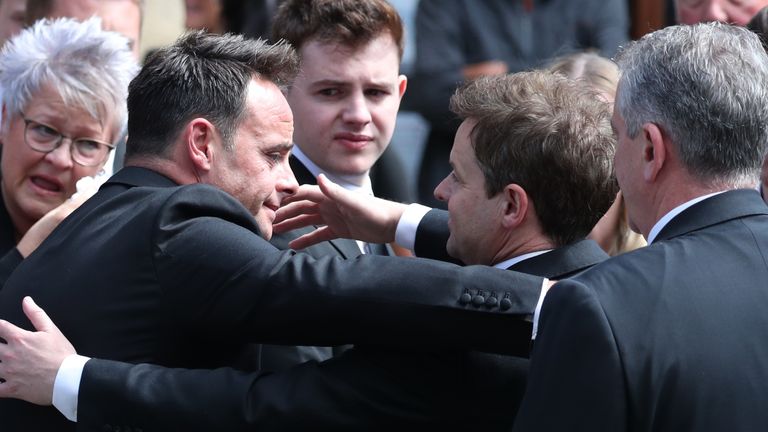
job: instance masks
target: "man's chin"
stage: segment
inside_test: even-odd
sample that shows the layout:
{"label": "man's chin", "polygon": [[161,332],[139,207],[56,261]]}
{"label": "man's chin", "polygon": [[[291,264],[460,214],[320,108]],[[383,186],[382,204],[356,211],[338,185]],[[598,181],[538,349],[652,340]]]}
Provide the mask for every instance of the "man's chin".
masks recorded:
{"label": "man's chin", "polygon": [[273,231],[272,222],[267,222],[263,220],[257,215],[256,218],[256,223],[259,230],[259,235],[267,241],[271,240],[272,234],[273,236]]}

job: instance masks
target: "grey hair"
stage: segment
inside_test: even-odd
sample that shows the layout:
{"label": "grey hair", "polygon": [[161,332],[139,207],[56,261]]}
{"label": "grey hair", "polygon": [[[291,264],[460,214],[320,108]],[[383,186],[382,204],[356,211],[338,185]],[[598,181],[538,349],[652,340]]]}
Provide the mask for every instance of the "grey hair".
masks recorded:
{"label": "grey hair", "polygon": [[768,144],[768,58],[757,36],[743,28],[717,23],[708,23],[691,26],[673,26],[651,33],[622,50],[616,59],[621,72],[616,105],[625,122],[630,137],[636,137],[644,123],[654,123],[670,136],[682,162],[690,174],[699,181],[733,187],[755,182],[759,172]]}
{"label": "grey hair", "polygon": [[128,41],[119,34],[102,30],[100,18],[92,18],[82,22],[64,18],[53,20],[40,20],[8,41],[0,54],[0,85],[3,89],[3,103],[6,108],[6,125],[12,115],[18,114],[30,103],[36,92],[47,84],[56,88],[66,105],[83,108],[94,118],[103,120],[107,113],[114,112],[113,132],[116,136],[126,122],[127,114],[126,102],[129,82],[137,71],[137,66],[128,46]]}

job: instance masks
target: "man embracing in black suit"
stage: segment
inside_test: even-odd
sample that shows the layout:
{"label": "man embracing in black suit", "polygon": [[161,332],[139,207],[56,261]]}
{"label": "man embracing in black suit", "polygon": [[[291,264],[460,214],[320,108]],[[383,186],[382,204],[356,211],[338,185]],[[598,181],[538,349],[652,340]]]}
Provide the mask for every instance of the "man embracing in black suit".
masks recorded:
{"label": "man embracing in black suit", "polygon": [[[467,264],[481,264],[556,279],[569,277],[607,259],[608,255],[593,241],[584,239],[608,208],[616,194],[617,187],[613,173],[614,138],[610,126],[610,107],[576,82],[547,72],[535,71],[510,75],[481,78],[461,87],[451,99],[451,110],[463,120],[457,132],[450,156],[452,171],[435,189],[435,197],[447,203],[448,211],[430,210],[418,224],[416,248],[419,256],[440,255],[441,247],[451,256]],[[468,379],[483,393],[495,394],[492,405],[483,407],[478,414],[477,426],[482,429],[482,412],[501,410],[507,412],[510,428],[525,389],[528,359],[473,352],[468,355],[472,365]],[[505,300],[493,288],[470,293],[462,300],[482,308]],[[406,224],[416,216],[406,215],[401,221],[401,237],[411,230]],[[405,212],[416,213],[421,211],[418,205],[411,205]]]}
{"label": "man embracing in black suit", "polygon": [[[124,167],[17,268],[0,293],[0,326],[5,344],[0,344],[0,396],[16,396],[43,405],[55,404],[74,424],[52,409],[9,398],[0,400],[1,430],[233,430],[244,429],[301,430],[307,427],[329,430],[389,429],[400,424],[458,430],[461,388],[443,377],[463,374],[464,366],[458,357],[444,356],[440,362],[412,351],[424,348],[484,349],[522,354],[528,344],[509,335],[530,333],[524,319],[531,315],[542,286],[542,279],[477,266],[468,267],[412,258],[364,256],[351,260],[280,251],[268,242],[276,209],[298,187],[288,165],[293,129],[292,114],[279,86],[290,84],[298,63],[294,50],[285,44],[271,46],[232,35],[218,36],[195,31],[150,57],[129,88],[129,139]],[[51,314],[81,354],[132,362],[152,362],[171,367],[214,367],[227,364],[245,342],[300,344],[366,343],[366,350],[356,349],[322,363],[308,363],[271,376],[226,370],[206,372],[129,365],[75,356],[70,345],[37,352],[52,357],[50,364],[16,356],[16,348],[30,347],[52,335],[47,331],[28,333],[7,321],[30,328],[31,301],[21,299],[33,295]],[[459,302],[464,290],[493,286],[514,300],[510,305],[491,307],[481,313]],[[110,403],[111,387],[140,382],[149,386],[140,390],[116,391],[132,400]],[[17,365],[31,366],[33,377],[47,377],[31,387],[19,377]],[[113,380],[110,386],[91,386],[102,378]],[[199,396],[210,393],[218,396],[205,401]],[[473,328],[490,328],[479,336]]]}

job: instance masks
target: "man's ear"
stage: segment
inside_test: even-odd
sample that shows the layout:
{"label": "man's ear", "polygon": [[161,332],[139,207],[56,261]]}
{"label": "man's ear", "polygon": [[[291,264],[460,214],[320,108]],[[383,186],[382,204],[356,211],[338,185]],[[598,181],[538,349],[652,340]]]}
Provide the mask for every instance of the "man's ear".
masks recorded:
{"label": "man's ear", "polygon": [[502,224],[505,229],[513,229],[518,227],[524,222],[529,205],[529,200],[527,194],[523,188],[516,184],[509,184],[502,190],[501,203],[503,207]]}
{"label": "man's ear", "polygon": [[668,153],[669,145],[668,137],[663,130],[653,123],[645,123],[642,127],[641,132],[644,138],[643,143],[642,163],[643,165],[643,177],[646,182],[651,183],[655,181],[664,167]]}
{"label": "man's ear", "polygon": [[398,78],[398,88],[399,98],[402,99],[407,87],[407,77],[404,75],[400,75]]}
{"label": "man's ear", "polygon": [[214,147],[212,145],[218,136],[216,129],[209,121],[203,118],[197,118],[190,121],[185,128],[183,132],[183,144],[190,159],[196,170],[200,170],[204,172],[210,171],[214,154]]}

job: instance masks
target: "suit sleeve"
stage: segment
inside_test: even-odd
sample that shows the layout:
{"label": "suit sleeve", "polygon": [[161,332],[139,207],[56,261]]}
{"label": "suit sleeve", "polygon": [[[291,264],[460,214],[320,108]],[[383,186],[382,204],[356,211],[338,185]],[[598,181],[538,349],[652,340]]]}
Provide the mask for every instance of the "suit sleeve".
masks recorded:
{"label": "suit sleeve", "polygon": [[[417,111],[425,117],[433,127],[443,129],[447,128],[448,121],[454,118],[448,107],[448,101],[455,90],[464,80],[461,69],[467,64],[463,50],[464,44],[462,25],[463,15],[461,2],[452,0],[421,0],[418,6],[415,25],[416,56],[414,66],[413,83],[409,88],[409,100]],[[450,142],[445,144],[450,148]]]}
{"label": "suit sleeve", "polygon": [[462,356],[421,353],[404,356],[394,352],[373,351],[367,352],[356,348],[340,356],[321,363],[308,362],[283,372],[272,374],[243,373],[232,369],[200,370],[169,369],[151,365],[136,365],[95,359],[88,362],[84,371],[79,398],[78,430],[105,430],[105,424],[121,430],[166,431],[170,430],[199,431],[303,431],[308,429],[342,431],[375,430],[393,430],[405,424],[426,429],[460,430],[457,423],[465,400],[454,380],[445,379],[461,370]]}
{"label": "suit sleeve", "polygon": [[21,255],[16,247],[13,248],[0,258],[0,290],[18,265],[22,262],[24,258]]}
{"label": "suit sleeve", "polygon": [[[420,348],[424,347],[472,349],[527,356],[531,326],[525,321],[534,311],[542,284],[542,278],[479,266],[462,267],[435,261],[410,258],[367,256],[346,260],[335,257],[314,258],[306,254],[278,250],[246,228],[252,217],[234,200],[211,187],[181,188],[163,212],[155,234],[155,264],[157,276],[164,291],[165,312],[179,334],[199,334],[201,339],[235,343],[244,341],[297,345],[337,345],[351,343]],[[479,292],[494,290],[508,301],[492,306],[461,301]]]}
{"label": "suit sleeve", "polygon": [[525,396],[515,422],[514,432],[548,430],[591,431],[589,432],[626,430],[626,394],[623,377],[621,360],[611,327],[594,292],[577,281],[566,280],[560,282],[548,292],[544,302],[539,323],[539,330],[531,355],[530,371]]}
{"label": "suit sleeve", "polygon": [[418,225],[414,245],[414,252],[419,257],[427,258],[460,264],[462,263],[448,254],[446,246],[450,233],[448,222],[449,215],[447,211],[438,209],[432,209],[424,216]]}

